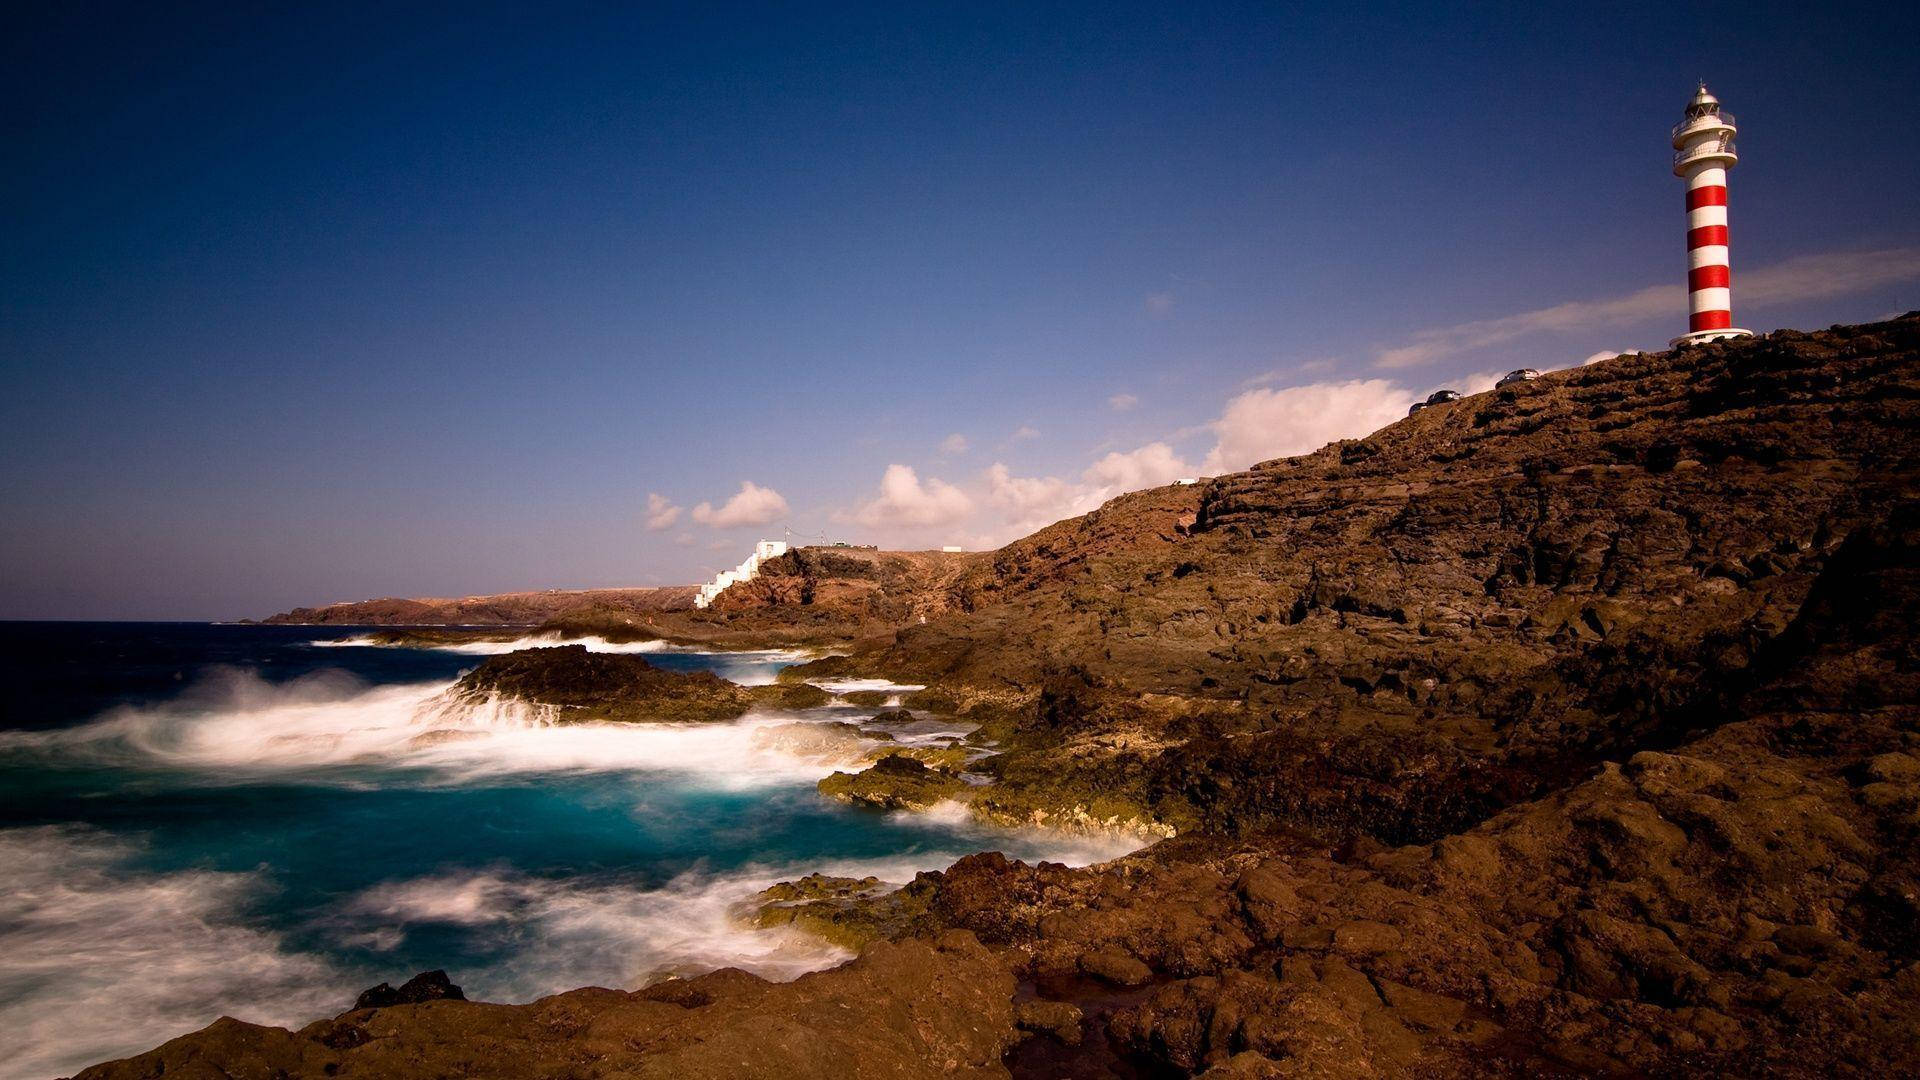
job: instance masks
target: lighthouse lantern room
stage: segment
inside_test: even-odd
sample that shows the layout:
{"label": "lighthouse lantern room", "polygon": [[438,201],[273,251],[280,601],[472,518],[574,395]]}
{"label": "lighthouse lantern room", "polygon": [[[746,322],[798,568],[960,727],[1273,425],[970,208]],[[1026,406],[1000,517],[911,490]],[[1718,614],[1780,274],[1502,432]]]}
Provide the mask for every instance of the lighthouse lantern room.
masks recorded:
{"label": "lighthouse lantern room", "polygon": [[1689,332],[1672,341],[1674,347],[1722,339],[1752,336],[1750,331],[1732,326],[1728,231],[1727,171],[1738,162],[1734,141],[1737,130],[1733,115],[1722,110],[1720,103],[1702,82],[1687,108],[1683,120],[1672,129],[1673,171],[1687,182]]}

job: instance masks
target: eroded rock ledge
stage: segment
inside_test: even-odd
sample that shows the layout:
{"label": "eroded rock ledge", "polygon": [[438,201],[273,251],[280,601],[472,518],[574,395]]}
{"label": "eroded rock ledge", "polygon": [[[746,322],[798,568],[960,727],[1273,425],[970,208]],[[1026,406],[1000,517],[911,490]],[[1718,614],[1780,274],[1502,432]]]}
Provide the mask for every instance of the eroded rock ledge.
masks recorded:
{"label": "eroded rock ledge", "polygon": [[792,708],[817,706],[829,700],[825,692],[802,683],[746,688],[707,672],[675,672],[660,668],[638,655],[596,652],[578,644],[520,650],[490,658],[462,677],[450,693],[456,702],[482,704],[500,700],[520,702],[538,709],[544,719],[558,723],[599,722],[709,722],[736,719],[760,703]]}

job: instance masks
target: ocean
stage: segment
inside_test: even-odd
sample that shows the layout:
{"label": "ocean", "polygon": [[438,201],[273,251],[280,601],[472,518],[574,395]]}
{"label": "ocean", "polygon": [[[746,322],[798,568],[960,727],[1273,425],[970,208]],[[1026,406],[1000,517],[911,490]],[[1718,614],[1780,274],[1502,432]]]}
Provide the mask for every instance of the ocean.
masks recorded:
{"label": "ocean", "polygon": [[[631,988],[655,978],[734,966],[785,979],[844,960],[846,952],[789,930],[747,929],[730,912],[766,884],[816,871],[903,881],[977,850],[1080,864],[1122,855],[1133,841],[984,828],[959,813],[880,814],[822,800],[813,787],[849,754],[791,725],[865,719],[877,711],[840,702],[820,709],[754,713],[735,723],[541,726],[524,709],[453,709],[442,695],[463,672],[509,644],[406,649],[369,644],[364,629],[190,624],[0,623],[0,1079],[49,1077],[148,1048],[224,1016],[293,1027],[349,1008],[360,989],[443,967],[472,999],[519,1003],[584,984]],[[797,655],[679,651],[585,641],[590,648],[645,651],[656,664],[763,684]],[[933,719],[897,733],[903,740],[935,739],[964,727]]]}

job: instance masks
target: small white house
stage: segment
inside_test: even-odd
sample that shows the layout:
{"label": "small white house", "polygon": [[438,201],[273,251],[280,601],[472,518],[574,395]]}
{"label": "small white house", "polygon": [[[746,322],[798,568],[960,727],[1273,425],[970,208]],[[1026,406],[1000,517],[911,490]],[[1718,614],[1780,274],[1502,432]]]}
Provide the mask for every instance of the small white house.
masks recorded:
{"label": "small white house", "polygon": [[736,568],[718,573],[713,580],[701,586],[695,598],[695,607],[703,609],[708,607],[719,594],[732,585],[751,580],[756,577],[759,567],[768,560],[784,555],[788,550],[787,542],[762,539],[756,544],[752,554]]}

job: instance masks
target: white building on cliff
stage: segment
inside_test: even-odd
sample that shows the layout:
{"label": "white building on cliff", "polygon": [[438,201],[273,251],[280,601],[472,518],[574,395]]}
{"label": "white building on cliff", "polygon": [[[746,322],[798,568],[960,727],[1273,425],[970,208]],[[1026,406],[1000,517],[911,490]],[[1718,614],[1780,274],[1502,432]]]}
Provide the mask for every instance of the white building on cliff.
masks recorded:
{"label": "white building on cliff", "polygon": [[732,585],[751,580],[757,575],[759,567],[767,560],[779,557],[789,551],[786,541],[762,540],[756,544],[753,553],[736,568],[720,572],[713,580],[701,586],[695,598],[695,607],[703,609],[708,607],[719,594]]}

